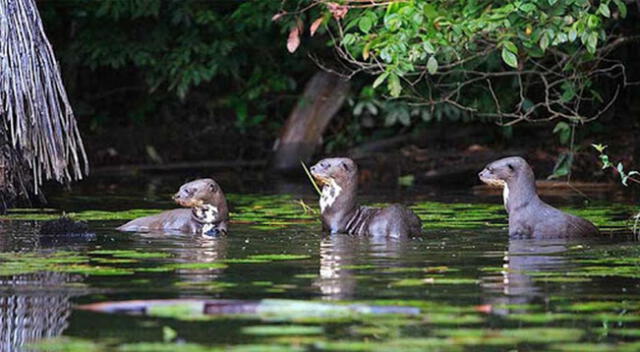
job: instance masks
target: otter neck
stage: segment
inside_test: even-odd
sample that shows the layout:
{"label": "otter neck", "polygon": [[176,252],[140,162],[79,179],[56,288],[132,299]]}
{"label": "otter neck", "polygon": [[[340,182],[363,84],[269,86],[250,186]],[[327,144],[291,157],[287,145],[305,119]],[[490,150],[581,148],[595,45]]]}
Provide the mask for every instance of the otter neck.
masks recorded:
{"label": "otter neck", "polygon": [[525,207],[532,203],[539,201],[539,196],[538,198],[535,182],[535,178],[531,170],[521,170],[523,171],[514,177],[508,180],[505,184],[503,192],[503,198],[505,207],[508,213]]}
{"label": "otter neck", "polygon": [[320,206],[322,218],[325,224],[330,228],[332,232],[338,232],[343,230],[350,215],[354,212],[357,207],[356,197],[357,189],[357,184],[356,180],[342,180],[330,179],[323,187],[320,199]]}
{"label": "otter neck", "polygon": [[228,210],[227,206],[226,201],[222,195],[222,200],[215,203],[211,201],[208,201],[201,205],[196,207],[192,207],[192,217],[198,222],[205,224],[209,224],[214,223],[227,219],[228,215]]}

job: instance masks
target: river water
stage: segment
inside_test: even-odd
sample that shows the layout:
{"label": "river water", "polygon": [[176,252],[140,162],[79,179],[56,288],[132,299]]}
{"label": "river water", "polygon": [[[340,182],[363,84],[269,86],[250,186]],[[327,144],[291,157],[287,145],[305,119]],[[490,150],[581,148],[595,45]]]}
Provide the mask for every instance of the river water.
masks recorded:
{"label": "river water", "polygon": [[[69,192],[52,192],[48,209],[19,209],[11,212],[0,224],[0,351],[364,351],[485,350],[640,351],[640,255],[635,238],[625,231],[625,219],[635,210],[606,194],[592,195],[587,205],[582,195],[550,198],[567,209],[591,219],[605,230],[603,237],[590,239],[509,239],[499,195],[474,195],[472,190],[363,188],[363,203],[398,201],[411,205],[424,221],[425,236],[405,241],[374,240],[343,235],[322,235],[317,217],[305,204],[317,210],[317,198],[308,184],[255,180],[256,188],[231,178],[219,182],[227,192],[233,219],[229,236],[211,238],[178,235],[121,233],[112,229],[133,216],[173,207],[168,197],[186,177],[182,175],[149,179],[140,177],[124,183],[107,177],[93,179]],[[54,217],[63,209],[79,220],[86,219],[95,236],[68,238],[40,237],[36,232],[42,220]]]}

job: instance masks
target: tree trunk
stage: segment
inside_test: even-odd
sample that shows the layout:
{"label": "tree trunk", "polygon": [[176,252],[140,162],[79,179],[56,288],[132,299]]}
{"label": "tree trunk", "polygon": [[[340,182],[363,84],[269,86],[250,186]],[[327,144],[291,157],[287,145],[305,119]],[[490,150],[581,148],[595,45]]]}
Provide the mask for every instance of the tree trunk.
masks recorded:
{"label": "tree trunk", "polygon": [[280,171],[292,170],[300,166],[300,161],[308,162],[317,147],[321,142],[321,138],[329,122],[341,107],[349,89],[349,82],[334,74],[322,71],[315,74],[306,86],[303,94],[298,103],[290,115],[274,147],[274,152],[271,162],[272,169]]}

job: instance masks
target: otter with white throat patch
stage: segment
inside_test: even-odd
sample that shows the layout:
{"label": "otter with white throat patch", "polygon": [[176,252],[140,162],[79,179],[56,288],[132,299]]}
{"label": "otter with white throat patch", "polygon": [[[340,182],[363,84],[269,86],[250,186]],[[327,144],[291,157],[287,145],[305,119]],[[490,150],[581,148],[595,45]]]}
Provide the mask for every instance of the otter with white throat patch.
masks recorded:
{"label": "otter with white throat patch", "polygon": [[328,158],[320,161],[310,168],[311,175],[322,185],[322,190],[320,200],[321,217],[324,230],[334,233],[344,233],[355,235],[397,238],[422,234],[421,222],[417,215],[407,208],[397,203],[384,208],[379,208],[359,206],[356,199],[357,187],[357,166],[353,160],[346,158]]}
{"label": "otter with white throat patch", "polygon": [[503,197],[504,205],[509,217],[509,235],[515,237],[581,237],[599,234],[599,230],[590,222],[584,219],[561,211],[547,204],[540,199],[537,193],[533,171],[527,162],[522,157],[508,157],[489,163],[479,174],[480,180],[489,185],[503,187]]}
{"label": "otter with white throat patch", "polygon": [[121,231],[148,232],[157,232],[164,231],[197,234],[205,236],[213,236],[227,232],[228,220],[228,209],[225,197],[219,186],[213,179],[199,179],[182,185],[179,190],[173,197],[176,203],[186,208],[166,211],[159,214],[135,219],[117,228]]}

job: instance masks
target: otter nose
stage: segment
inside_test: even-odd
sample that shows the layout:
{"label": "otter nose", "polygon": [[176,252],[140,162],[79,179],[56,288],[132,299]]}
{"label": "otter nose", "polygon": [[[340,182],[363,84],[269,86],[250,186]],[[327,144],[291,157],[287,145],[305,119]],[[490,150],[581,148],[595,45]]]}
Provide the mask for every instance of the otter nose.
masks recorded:
{"label": "otter nose", "polygon": [[172,198],[174,200],[176,200],[180,198],[180,197],[179,193],[177,193],[173,195]]}
{"label": "otter nose", "polygon": [[315,165],[313,166],[311,166],[310,171],[311,172],[313,173],[316,172],[317,168],[317,166]]}
{"label": "otter nose", "polygon": [[484,170],[483,170],[479,172],[478,175],[481,179],[483,176]]}

